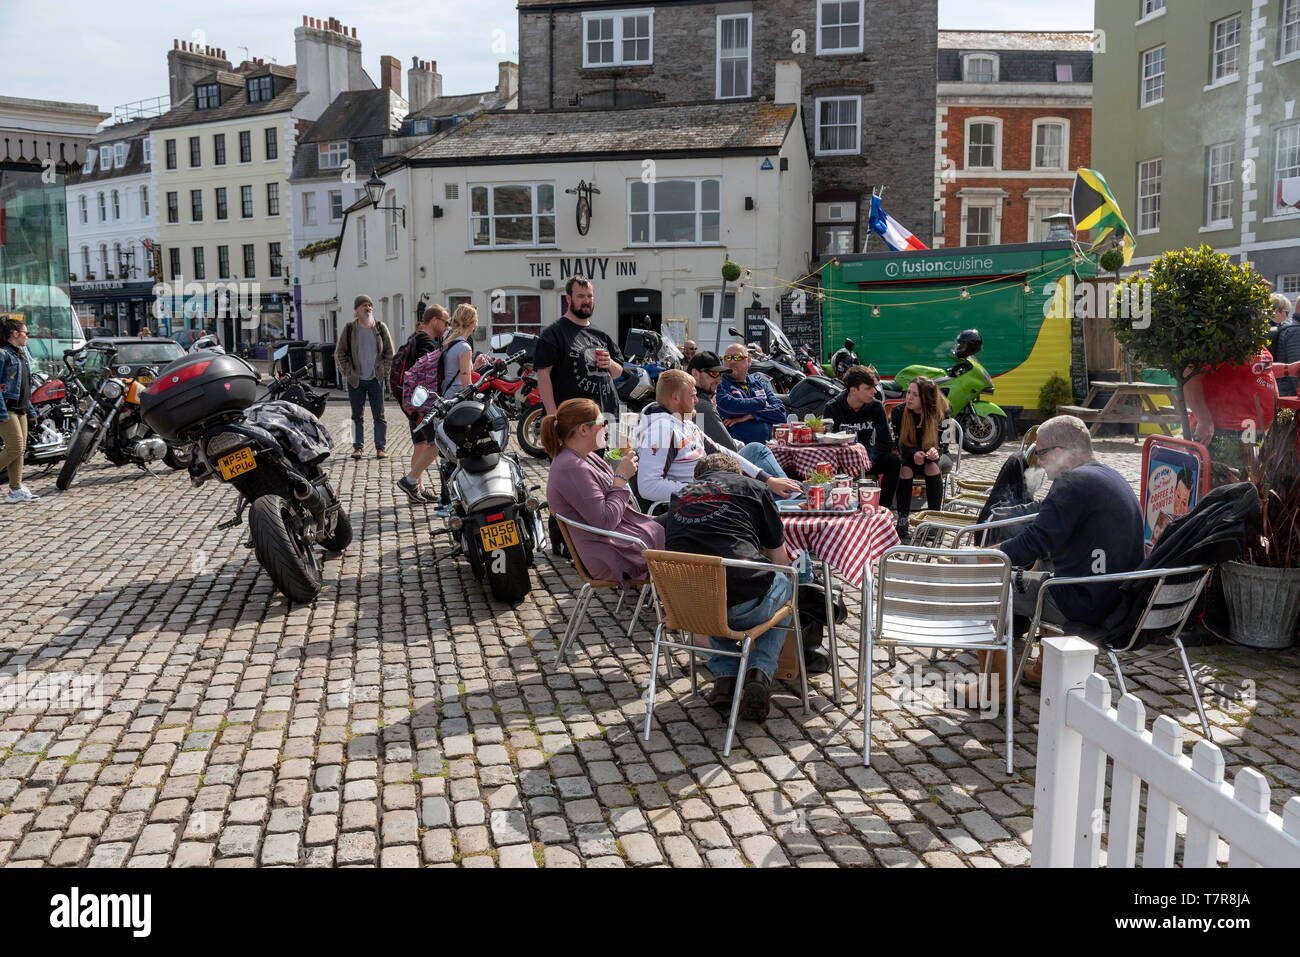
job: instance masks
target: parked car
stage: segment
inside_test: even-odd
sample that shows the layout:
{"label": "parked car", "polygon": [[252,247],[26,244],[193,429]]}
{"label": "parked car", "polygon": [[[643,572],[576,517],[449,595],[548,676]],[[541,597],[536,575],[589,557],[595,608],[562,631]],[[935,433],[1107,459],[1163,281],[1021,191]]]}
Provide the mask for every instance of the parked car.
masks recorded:
{"label": "parked car", "polygon": [[86,339],[97,339],[110,338],[116,336],[116,332],[108,327],[86,327],[85,334]]}

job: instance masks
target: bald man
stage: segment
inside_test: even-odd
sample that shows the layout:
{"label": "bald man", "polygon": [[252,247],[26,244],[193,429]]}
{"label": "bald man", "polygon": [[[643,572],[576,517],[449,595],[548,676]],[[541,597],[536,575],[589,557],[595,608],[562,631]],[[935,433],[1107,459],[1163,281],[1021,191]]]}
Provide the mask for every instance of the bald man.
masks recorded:
{"label": "bald man", "polygon": [[730,343],[721,357],[727,371],[721,378],[715,397],[715,403],[719,414],[731,435],[743,444],[755,442],[764,443],[771,438],[774,425],[787,422],[787,410],[779,400],[766,379],[749,373],[750,359],[746,346],[741,343]]}

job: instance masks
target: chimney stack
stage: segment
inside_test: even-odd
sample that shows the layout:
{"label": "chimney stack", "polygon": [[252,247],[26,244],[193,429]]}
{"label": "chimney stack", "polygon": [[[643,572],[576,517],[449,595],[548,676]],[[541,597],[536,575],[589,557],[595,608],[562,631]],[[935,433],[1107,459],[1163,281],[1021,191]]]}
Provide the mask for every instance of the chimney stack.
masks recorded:
{"label": "chimney stack", "polygon": [[775,63],[774,105],[801,105],[801,69],[797,60],[791,59],[777,59]]}
{"label": "chimney stack", "polygon": [[409,110],[413,113],[422,109],[432,102],[442,97],[442,78],[437,72],[436,61],[423,61],[416,57],[412,57],[412,67],[408,71],[408,98]]}
{"label": "chimney stack", "polygon": [[230,71],[231,66],[223,51],[210,45],[203,45],[190,41],[184,41],[174,38],[173,47],[167,54],[170,102],[174,107],[193,95],[193,86],[202,77],[217,71]]}
{"label": "chimney stack", "polygon": [[401,63],[396,57],[389,55],[383,55],[380,59],[380,85],[382,89],[391,90],[400,96],[402,91]]}
{"label": "chimney stack", "polygon": [[503,101],[514,97],[518,91],[518,64],[511,61],[501,61],[499,65],[499,79],[497,89],[497,97]]}

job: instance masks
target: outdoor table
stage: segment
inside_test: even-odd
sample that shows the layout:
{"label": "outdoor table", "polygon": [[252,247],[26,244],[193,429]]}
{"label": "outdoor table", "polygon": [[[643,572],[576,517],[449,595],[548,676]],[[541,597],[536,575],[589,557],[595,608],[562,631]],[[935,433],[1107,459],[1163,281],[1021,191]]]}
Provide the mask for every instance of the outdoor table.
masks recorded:
{"label": "outdoor table", "polygon": [[831,462],[837,475],[842,474],[854,478],[862,476],[871,467],[866,448],[858,443],[843,445],[793,445],[783,442],[772,445],[772,450],[778,463],[787,474],[805,480],[818,463]]}
{"label": "outdoor table", "polygon": [[[1090,433],[1095,437],[1103,424],[1149,424],[1158,426],[1165,435],[1173,435],[1172,429],[1181,425],[1181,417],[1177,410],[1174,388],[1153,383],[1113,382],[1098,381],[1093,384],[1082,406],[1059,406],[1057,413],[1073,415],[1090,424]],[[1107,392],[1113,393],[1101,409],[1090,408],[1098,396]],[[1158,398],[1167,400],[1173,405],[1161,408],[1155,403]]]}
{"label": "outdoor table", "polygon": [[826,610],[828,641],[832,672],[832,702],[838,706],[840,690],[839,668],[833,611],[833,601],[831,567],[835,568],[855,587],[861,588],[867,571],[889,548],[901,543],[889,509],[877,507],[870,510],[847,512],[842,515],[809,515],[796,511],[782,511],[782,522],[787,548],[793,561],[799,552],[807,551],[813,561],[821,566],[827,606]]}

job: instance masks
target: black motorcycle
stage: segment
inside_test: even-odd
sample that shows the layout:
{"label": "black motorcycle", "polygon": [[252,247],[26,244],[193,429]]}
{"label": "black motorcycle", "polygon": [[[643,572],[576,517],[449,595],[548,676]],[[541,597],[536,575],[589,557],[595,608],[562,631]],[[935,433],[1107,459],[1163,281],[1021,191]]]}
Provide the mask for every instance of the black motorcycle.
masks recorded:
{"label": "black motorcycle", "polygon": [[537,552],[546,545],[546,536],[540,516],[545,504],[530,490],[517,455],[507,452],[510,422],[496,404],[498,392],[491,385],[519,355],[488,364],[478,382],[445,400],[431,395],[421,386],[414,390],[411,403],[424,415],[419,427],[438,421],[434,434],[442,480],[449,502],[449,528],[444,531],[457,537],[459,545],[448,557],[464,553],[476,578],[486,581],[495,599],[517,605],[530,591],[529,569]]}
{"label": "black motorcycle", "polygon": [[[274,374],[268,385],[268,390],[262,401],[282,400],[292,402],[306,409],[318,418],[323,415],[329,396],[312,390],[305,380],[310,368],[308,364],[297,370],[282,369],[279,373]],[[288,346],[282,346],[274,353],[274,360],[281,363],[288,354]]]}
{"label": "black motorcycle", "polygon": [[352,542],[352,527],[322,466],[333,445],[324,426],[301,407],[283,402],[255,403],[260,376],[247,362],[218,350],[205,350],[168,365],[144,394],[141,415],[160,435],[194,444],[191,476],[197,485],[213,476],[236,487],[239,493],[234,518],[218,526],[221,530],[239,525],[247,509],[250,537],[247,543],[278,589],[292,601],[311,602],[322,588],[322,565],[316,546],[340,552]]}
{"label": "black motorcycle", "polygon": [[161,461],[174,471],[188,467],[190,443],[165,441],[141,419],[140,412],[141,396],[158,375],[158,367],[184,354],[181,346],[170,339],[121,340],[95,340],[78,350],[70,350],[65,353],[66,360],[87,349],[85,368],[96,380],[87,408],[78,421],[56,482],[57,490],[64,491],[70,487],[80,467],[101,449],[112,464],[118,466],[133,464],[147,471],[150,463]]}

